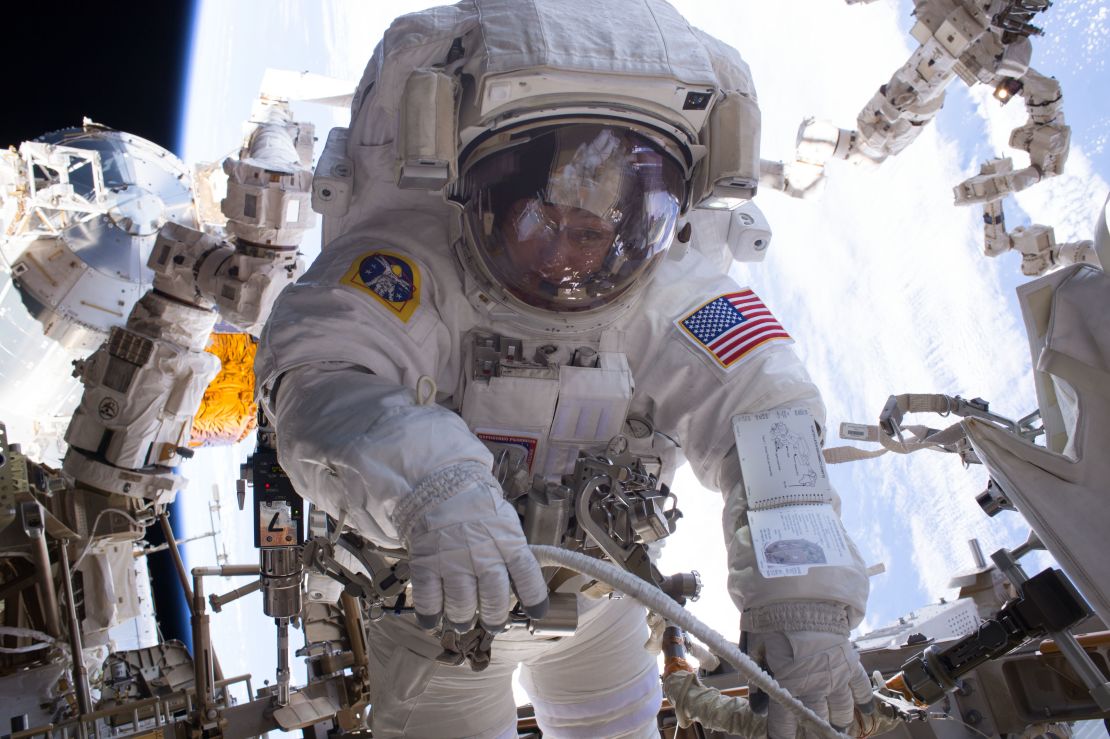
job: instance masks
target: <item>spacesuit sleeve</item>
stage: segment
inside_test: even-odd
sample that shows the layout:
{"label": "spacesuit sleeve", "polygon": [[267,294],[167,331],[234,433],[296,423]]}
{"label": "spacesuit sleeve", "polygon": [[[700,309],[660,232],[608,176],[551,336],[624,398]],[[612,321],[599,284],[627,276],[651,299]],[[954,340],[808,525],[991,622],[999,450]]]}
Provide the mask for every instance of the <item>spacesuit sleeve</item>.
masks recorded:
{"label": "spacesuit sleeve", "polygon": [[[425,378],[444,386],[453,370],[449,363],[450,339],[434,308],[434,282],[419,262],[400,251],[356,244],[352,247],[328,247],[299,282],[281,296],[262,335],[256,366],[260,397],[277,430],[279,462],[301,494],[334,516],[346,515],[346,523],[382,547],[401,547],[406,517],[412,515],[413,501],[428,502],[446,498],[469,482],[491,479],[492,456],[458,416],[429,399],[417,400],[417,388],[433,387]],[[389,282],[398,276],[408,281],[399,287]]]}
{"label": "spacesuit sleeve", "polygon": [[[805,574],[785,577],[765,577],[758,568],[748,514],[749,506],[736,449],[732,447],[723,461],[720,473],[720,485],[724,496],[723,525],[728,557],[728,587],[730,595],[742,615],[742,628],[749,631],[811,630],[832,631],[855,628],[864,616],[869,589],[865,565],[853,540],[845,532],[845,540],[851,556],[851,564],[810,567]],[[832,507],[839,518],[840,499],[833,490]],[[815,605],[814,601],[834,605],[831,609]]]}
{"label": "spacesuit sleeve", "polygon": [[402,547],[401,534],[408,501],[415,496],[428,500],[448,497],[471,480],[491,480],[492,456],[457,415],[434,404],[418,404],[411,390],[349,364],[325,363],[299,367],[284,375],[273,408],[275,426],[278,430],[279,461],[297,490],[334,516],[346,512],[346,524],[381,546]]}
{"label": "spacesuit sleeve", "polygon": [[[723,526],[728,556],[728,587],[730,595],[742,615],[743,628],[750,630],[821,630],[837,628],[846,613],[848,629],[853,628],[863,619],[869,588],[864,562],[850,536],[845,534],[852,564],[811,567],[806,574],[784,577],[764,577],[757,564],[748,515],[749,507],[730,418],[726,426],[718,427],[721,439],[716,445],[730,445],[718,462],[708,459],[703,464],[718,464],[715,483],[724,495]],[[731,404],[732,414],[767,411],[779,408],[804,408],[824,427],[824,407],[817,389],[809,379],[792,349],[785,347],[770,347],[751,359],[743,374],[725,385],[725,391],[742,388]],[[838,604],[833,610],[815,608],[811,605],[794,605],[801,601],[817,601]],[[841,500],[833,490],[832,507],[839,517]],[[748,394],[757,389],[754,398]]]}
{"label": "spacesuit sleeve", "polygon": [[[637,391],[649,392],[655,404],[655,428],[675,436],[700,483],[709,488],[720,490],[724,497],[723,527],[728,551],[729,592],[747,624],[772,611],[780,617],[786,604],[815,601],[836,604],[839,619],[854,627],[863,619],[869,587],[865,567],[857,548],[846,534],[851,564],[811,567],[806,575],[765,578],[757,566],[748,514],[749,507],[741,472],[732,422],[734,416],[783,409],[806,409],[822,428],[825,421],[825,409],[819,393],[787,340],[766,342],[728,367],[681,322],[721,299],[734,294],[739,288],[724,276],[702,277],[696,270],[662,282],[658,295],[661,302],[686,306],[682,311],[668,311],[668,323],[655,325],[656,349],[638,377]],[[706,296],[690,306],[690,291]],[[839,500],[833,492],[833,508],[839,517]],[[686,325],[705,338],[690,321]]]}

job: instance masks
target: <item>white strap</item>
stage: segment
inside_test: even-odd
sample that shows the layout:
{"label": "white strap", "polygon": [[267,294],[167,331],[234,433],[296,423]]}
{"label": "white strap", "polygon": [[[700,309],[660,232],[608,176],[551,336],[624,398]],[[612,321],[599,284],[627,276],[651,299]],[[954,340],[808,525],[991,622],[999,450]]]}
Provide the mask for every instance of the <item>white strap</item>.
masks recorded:
{"label": "white strap", "polygon": [[827,464],[837,464],[874,458],[887,454],[888,449],[882,449],[866,450],[855,447],[845,446],[833,447],[822,449],[823,456]]}
{"label": "white strap", "polygon": [[[908,454],[924,449],[949,452],[945,447],[958,441],[965,436],[961,423],[957,423],[940,430],[921,425],[903,426],[898,428],[902,438],[894,438],[875,425],[852,423],[842,423],[840,429],[840,438],[881,444],[882,448],[869,450],[845,446],[828,448],[822,451],[827,464],[837,464],[879,457],[889,451],[900,454]],[[899,410],[904,414],[929,412],[947,416],[953,409],[953,399],[943,394],[904,394],[893,397]]]}
{"label": "white strap", "polygon": [[427,375],[422,375],[418,380],[416,390],[416,401],[418,405],[429,405],[435,402],[437,391],[437,386],[434,378]]}
{"label": "white strap", "polygon": [[0,636],[10,636],[20,638],[28,638],[38,640],[36,643],[19,647],[0,647],[0,653],[12,654],[25,653],[49,648],[56,642],[55,638],[43,632],[32,629],[15,627],[0,626]]}

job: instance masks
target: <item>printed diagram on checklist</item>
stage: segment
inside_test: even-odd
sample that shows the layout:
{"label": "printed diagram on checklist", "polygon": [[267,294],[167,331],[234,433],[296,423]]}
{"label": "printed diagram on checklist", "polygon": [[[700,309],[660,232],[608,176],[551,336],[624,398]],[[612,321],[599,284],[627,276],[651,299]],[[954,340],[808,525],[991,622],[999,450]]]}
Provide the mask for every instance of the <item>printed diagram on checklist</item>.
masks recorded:
{"label": "printed diagram on checklist", "polygon": [[780,409],[766,413],[738,415],[732,421],[749,507],[748,517],[759,570],[766,577],[783,577],[805,575],[811,567],[850,564],[852,559],[843,527],[832,506],[833,493],[822,458],[816,425],[806,409]]}

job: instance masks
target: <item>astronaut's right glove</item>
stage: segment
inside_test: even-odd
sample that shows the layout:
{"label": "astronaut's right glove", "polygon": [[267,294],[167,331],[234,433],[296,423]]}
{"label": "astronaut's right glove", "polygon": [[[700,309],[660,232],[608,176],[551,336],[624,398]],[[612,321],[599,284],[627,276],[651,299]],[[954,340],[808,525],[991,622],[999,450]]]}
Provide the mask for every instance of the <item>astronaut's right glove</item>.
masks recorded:
{"label": "astronaut's right glove", "polygon": [[[848,636],[849,632],[843,606],[827,601],[787,601],[745,612],[745,621],[753,627],[742,634],[742,647],[756,661],[765,667],[775,680],[808,707],[842,731],[852,723],[856,708],[866,715],[874,710],[871,683]],[[766,707],[768,739],[794,739],[798,723],[797,717],[776,702],[770,701]],[[752,709],[759,711],[759,700],[753,696]]]}
{"label": "astronaut's right glove", "polygon": [[444,615],[448,627],[464,633],[474,626],[476,615],[489,632],[500,632],[509,619],[511,586],[530,617],[543,617],[548,607],[547,588],[539,566],[528,547],[516,510],[504,499],[497,482],[482,464],[464,463],[441,470],[425,479],[397,507],[392,517],[409,550],[414,605],[419,625],[431,630]]}

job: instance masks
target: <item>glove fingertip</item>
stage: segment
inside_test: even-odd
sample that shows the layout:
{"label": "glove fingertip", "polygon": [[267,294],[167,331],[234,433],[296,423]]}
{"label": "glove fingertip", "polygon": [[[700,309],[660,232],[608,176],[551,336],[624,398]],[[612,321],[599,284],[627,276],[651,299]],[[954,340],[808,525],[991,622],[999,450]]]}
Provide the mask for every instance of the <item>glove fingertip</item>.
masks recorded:
{"label": "glove fingertip", "polygon": [[413,604],[419,614],[423,613],[429,616],[433,613],[437,621],[443,611],[444,600],[441,580],[433,574],[423,569],[413,568],[411,581]]}
{"label": "glove fingertip", "polygon": [[767,717],[767,739],[792,739],[797,735],[798,723],[796,718],[776,703],[768,706]]}
{"label": "glove fingertip", "polygon": [[542,603],[546,614],[548,588],[541,569],[531,552],[525,547],[504,558],[514,587],[519,599],[526,609]]}
{"label": "glove fingertip", "polygon": [[450,629],[462,634],[464,634],[472,630],[475,627],[476,619],[472,619],[462,622],[447,621],[446,625]]}
{"label": "glove fingertip", "polygon": [[850,680],[849,685],[855,703],[859,706],[873,704],[873,686],[865,668],[860,664],[857,673],[854,678]]}
{"label": "glove fingertip", "polygon": [[525,605],[524,608],[526,615],[533,619],[539,619],[545,617],[548,611],[550,603],[549,598],[545,597],[540,601],[532,605]]}
{"label": "glove fingertip", "polygon": [[424,614],[417,612],[415,614],[417,623],[420,628],[430,631],[436,628],[442,615],[442,612],[438,612],[433,614]]}
{"label": "glove fingertip", "polygon": [[505,620],[497,624],[492,624],[488,623],[483,619],[479,619],[479,622],[484,629],[494,635],[501,633],[507,630],[508,626],[508,620]]}

